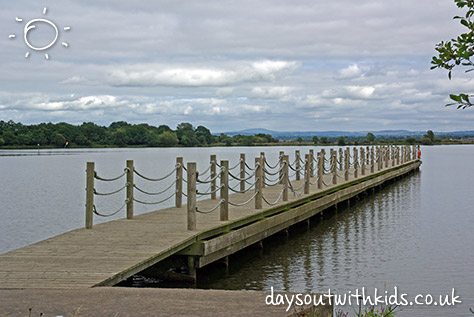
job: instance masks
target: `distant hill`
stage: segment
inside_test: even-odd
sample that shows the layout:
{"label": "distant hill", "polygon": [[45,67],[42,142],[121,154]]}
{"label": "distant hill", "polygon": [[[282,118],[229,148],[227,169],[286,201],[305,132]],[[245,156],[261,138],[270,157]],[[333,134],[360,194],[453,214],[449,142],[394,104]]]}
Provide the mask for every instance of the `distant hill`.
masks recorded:
{"label": "distant hill", "polygon": [[[314,136],[323,137],[337,137],[341,136],[352,137],[357,137],[366,136],[368,132],[372,132],[376,136],[393,136],[398,137],[417,136],[421,136],[427,132],[425,131],[392,130],[368,131],[276,131],[260,128],[256,128],[252,129],[246,129],[238,131],[222,132],[225,134],[230,136],[239,135],[237,134],[243,135],[268,134],[275,138],[295,138],[299,137],[306,138]],[[465,136],[474,136],[474,131],[464,131],[442,132],[438,132],[434,131],[435,135]],[[222,133],[215,133],[216,135],[220,135]]]}

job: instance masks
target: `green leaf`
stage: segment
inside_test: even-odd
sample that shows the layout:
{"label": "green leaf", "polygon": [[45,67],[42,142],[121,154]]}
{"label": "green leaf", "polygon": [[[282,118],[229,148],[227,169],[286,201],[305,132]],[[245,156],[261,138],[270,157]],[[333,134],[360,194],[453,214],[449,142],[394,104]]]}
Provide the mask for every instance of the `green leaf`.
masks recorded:
{"label": "green leaf", "polygon": [[450,99],[451,99],[455,101],[460,103],[461,101],[462,103],[462,100],[460,96],[453,94],[451,94],[449,95]]}

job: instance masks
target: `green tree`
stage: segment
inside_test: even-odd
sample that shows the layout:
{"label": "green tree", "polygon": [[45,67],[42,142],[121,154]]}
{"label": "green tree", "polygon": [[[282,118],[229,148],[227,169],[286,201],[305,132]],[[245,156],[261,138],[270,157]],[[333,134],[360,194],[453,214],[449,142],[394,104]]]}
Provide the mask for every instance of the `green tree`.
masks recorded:
{"label": "green tree", "polygon": [[409,144],[412,145],[416,143],[416,139],[413,137],[407,137],[405,141]]}
{"label": "green tree", "polygon": [[326,137],[322,137],[321,136],[320,141],[322,144],[327,144],[328,142],[328,138]]}
{"label": "green tree", "polygon": [[375,140],[375,135],[373,133],[369,132],[368,134],[367,132],[366,139],[367,141],[371,143],[373,143]]}
{"label": "green tree", "polygon": [[339,146],[343,146],[346,145],[345,138],[344,136],[341,136],[339,137],[337,142]]}
{"label": "green tree", "polygon": [[3,146],[5,143],[5,139],[4,141],[3,137],[0,136],[0,146]]}
{"label": "green tree", "polygon": [[[448,77],[450,80],[452,71],[455,67],[461,65],[469,68],[465,71],[468,72],[474,70],[474,63],[471,59],[474,54],[474,0],[454,0],[458,8],[467,8],[467,11],[464,16],[456,16],[453,18],[459,20],[460,24],[468,29],[467,33],[462,33],[456,38],[446,42],[442,41],[435,46],[438,56],[433,56],[431,63],[433,66],[430,69],[441,68],[448,70]],[[456,105],[458,109],[460,108],[464,109],[472,106],[473,105],[470,100],[471,95],[464,93],[458,94],[450,94],[450,99],[455,102],[445,105],[448,106]]]}
{"label": "green tree", "polygon": [[302,137],[298,137],[296,141],[299,143],[302,143],[303,142],[303,138]]}
{"label": "green tree", "polygon": [[161,146],[169,147],[176,146],[178,143],[178,139],[176,133],[172,131],[165,131],[158,136],[158,144]]}
{"label": "green tree", "polygon": [[55,133],[53,137],[52,142],[53,145],[60,147],[64,146],[66,142],[66,138],[60,133]]}
{"label": "green tree", "polygon": [[198,140],[200,144],[204,145],[208,145],[212,143],[213,139],[213,137],[210,131],[210,130],[203,126],[199,126],[195,129],[195,133]]}
{"label": "green tree", "polygon": [[424,145],[432,145],[433,143],[433,142],[430,138],[425,136],[421,141],[421,144]]}
{"label": "green tree", "polygon": [[432,144],[435,140],[435,135],[433,131],[432,130],[428,130],[426,134],[422,137],[427,138],[429,138],[431,141]]}
{"label": "green tree", "polygon": [[318,136],[314,136],[313,135],[312,140],[314,144],[318,144],[319,143],[319,139]]}

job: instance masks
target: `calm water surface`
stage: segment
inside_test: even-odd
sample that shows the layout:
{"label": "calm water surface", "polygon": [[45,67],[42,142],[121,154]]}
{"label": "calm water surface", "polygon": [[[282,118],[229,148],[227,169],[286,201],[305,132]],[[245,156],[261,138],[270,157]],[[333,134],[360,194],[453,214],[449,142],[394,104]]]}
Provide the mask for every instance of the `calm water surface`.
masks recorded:
{"label": "calm water surface", "polygon": [[[268,290],[273,286],[275,290],[299,292],[324,292],[330,289],[339,293],[363,288],[393,291],[393,286],[413,297],[418,294],[450,294],[453,287],[464,303],[451,307],[420,306],[401,308],[396,316],[469,316],[468,307],[474,307],[474,146],[439,146],[424,147],[421,172],[397,182],[320,222],[314,222],[308,230],[304,225],[291,229],[289,237],[277,236],[266,242],[264,250],[252,250],[231,258],[229,271],[215,266],[208,276],[200,281],[198,287],[205,288]],[[178,153],[188,160],[198,161],[198,169],[205,169],[210,152],[217,154],[219,159],[229,159],[231,164],[236,161],[239,153],[245,152],[250,159],[265,149],[271,163],[276,160],[278,151],[294,152],[295,148],[233,148],[92,150],[44,151],[38,156],[36,151],[0,151],[0,213],[2,217],[0,224],[0,254],[81,226],[84,222],[85,161],[95,161],[99,174],[108,177],[116,175],[123,169],[126,159],[134,159],[136,168],[157,177],[172,169]],[[120,206],[122,202],[120,197],[112,201],[107,199],[97,202],[99,209],[110,210]],[[138,212],[146,212],[154,208],[139,208]],[[94,222],[104,221],[96,218]]]}

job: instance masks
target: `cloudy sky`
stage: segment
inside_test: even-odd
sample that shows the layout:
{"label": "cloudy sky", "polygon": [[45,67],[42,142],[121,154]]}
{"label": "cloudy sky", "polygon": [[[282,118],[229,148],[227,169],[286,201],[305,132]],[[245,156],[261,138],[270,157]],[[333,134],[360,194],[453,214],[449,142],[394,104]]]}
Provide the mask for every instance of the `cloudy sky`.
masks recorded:
{"label": "cloudy sky", "polygon": [[[445,107],[449,93],[472,91],[474,76],[457,70],[449,82],[446,71],[429,69],[436,42],[452,38],[465,30],[451,17],[464,14],[451,0],[310,0],[289,1],[277,0],[156,1],[46,0],[42,1],[19,0],[0,2],[0,120],[13,120],[29,124],[43,122],[68,122],[76,125],[89,120],[104,125],[121,120],[134,123],[167,124],[173,128],[181,122],[207,126],[214,132],[218,132],[258,127],[282,131],[306,130],[372,130],[397,129],[446,131],[474,129],[474,109],[460,110]],[[56,44],[46,51],[37,51],[27,46],[23,37],[25,24],[36,18],[48,19],[57,25],[59,34]],[[28,32],[28,43],[34,47],[46,46],[54,39],[55,31],[49,24],[36,22],[37,28]]]}

